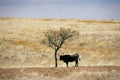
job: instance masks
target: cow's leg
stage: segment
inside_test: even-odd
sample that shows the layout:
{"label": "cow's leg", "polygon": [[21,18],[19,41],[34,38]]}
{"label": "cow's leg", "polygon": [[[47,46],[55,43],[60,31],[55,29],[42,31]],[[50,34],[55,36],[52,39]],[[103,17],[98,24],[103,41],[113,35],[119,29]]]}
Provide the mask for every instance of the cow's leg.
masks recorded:
{"label": "cow's leg", "polygon": [[75,60],[75,62],[75,68],[77,65]]}
{"label": "cow's leg", "polygon": [[78,60],[75,60],[75,67],[78,67]]}
{"label": "cow's leg", "polygon": [[66,62],[66,66],[68,67],[68,62]]}

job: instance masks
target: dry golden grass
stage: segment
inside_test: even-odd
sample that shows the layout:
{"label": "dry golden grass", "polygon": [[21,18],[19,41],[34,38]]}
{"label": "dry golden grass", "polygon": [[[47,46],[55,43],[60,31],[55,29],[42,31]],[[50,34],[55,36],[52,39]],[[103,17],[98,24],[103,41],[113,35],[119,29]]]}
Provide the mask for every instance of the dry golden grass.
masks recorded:
{"label": "dry golden grass", "polygon": [[[54,50],[46,46],[41,44],[40,42],[44,36],[43,37],[43,32],[47,31],[49,29],[58,29],[61,27],[66,28],[70,28],[78,31],[80,34],[78,38],[70,42],[66,42],[63,46],[59,51],[58,54],[58,58],[59,56],[59,55],[64,53],[69,54],[73,54],[76,52],[80,54],[81,60],[79,63],[80,66],[102,66],[107,65],[120,66],[120,21],[116,20],[87,20],[67,19],[57,19],[45,18],[41,19],[33,18],[0,18],[0,67],[54,67]],[[58,62],[58,66],[66,66],[63,62],[59,61]],[[74,63],[70,63],[70,66],[74,66]]]}

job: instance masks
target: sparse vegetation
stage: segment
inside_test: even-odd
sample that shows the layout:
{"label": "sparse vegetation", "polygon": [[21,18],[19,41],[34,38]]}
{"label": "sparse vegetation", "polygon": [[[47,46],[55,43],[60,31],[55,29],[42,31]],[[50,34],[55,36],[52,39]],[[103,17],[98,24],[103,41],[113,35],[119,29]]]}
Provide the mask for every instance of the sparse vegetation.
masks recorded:
{"label": "sparse vegetation", "polygon": [[[120,66],[120,21],[118,20],[87,20],[65,19],[41,19],[33,18],[29,19],[25,18],[0,18],[0,74],[0,80],[38,80],[42,79],[46,80],[50,79],[55,80],[60,80],[58,76],[59,76],[63,73],[65,73],[66,78],[62,76],[61,80],[66,79],[64,80],[76,79],[81,80],[79,79],[86,80],[120,80]],[[78,32],[80,35],[69,43],[66,40],[66,42],[59,51],[58,55],[63,53],[68,54],[74,54],[75,52],[79,53],[81,60],[79,64],[79,66],[83,66],[85,68],[79,67],[75,69],[74,67],[66,69],[70,72],[67,72],[64,64],[63,62],[58,61],[59,67],[57,68],[51,68],[49,67],[54,67],[54,54],[54,50],[40,43],[40,41],[44,38],[44,34],[47,30],[51,29],[57,30],[61,28],[68,29],[79,31]],[[119,66],[112,69],[113,68],[107,68],[107,70],[104,70],[104,67],[98,67],[98,71],[94,71],[97,69],[93,67],[93,69],[89,70],[91,66]],[[35,70],[35,71],[29,70],[30,67],[34,69],[36,68],[34,67],[43,67]],[[7,68],[12,68],[12,69],[7,71]],[[74,66],[74,62],[73,65],[71,62],[70,66]],[[84,66],[88,66],[88,68],[86,68]],[[13,68],[18,68],[14,70]],[[45,74],[42,73],[45,72]]]}
{"label": "sparse vegetation", "polygon": [[[0,63],[0,67],[15,67],[15,66],[19,67],[23,66],[27,66],[29,67],[35,65],[33,66],[39,67],[37,66],[45,67],[43,66],[50,67],[54,66],[54,55],[54,51],[46,46],[40,43],[40,41],[44,38],[44,34],[48,29],[58,30],[61,28],[74,30],[78,31],[80,35],[72,41],[69,42],[71,43],[66,42],[59,51],[58,54],[66,53],[71,54],[77,52],[80,56],[82,61],[80,63],[81,66],[88,66],[107,65],[114,65],[119,66],[120,64],[119,62],[120,58],[119,51],[120,53],[120,21],[114,20],[111,21],[111,23],[103,23],[102,21],[96,22],[86,20],[86,21],[79,20],[79,21],[75,19],[64,19],[64,21],[59,21],[59,19],[51,19],[48,21],[42,20],[44,19],[40,19],[14,18],[1,18],[0,21]],[[64,66],[63,62],[58,61],[59,66]],[[74,64],[70,64],[70,66],[74,66]]]}

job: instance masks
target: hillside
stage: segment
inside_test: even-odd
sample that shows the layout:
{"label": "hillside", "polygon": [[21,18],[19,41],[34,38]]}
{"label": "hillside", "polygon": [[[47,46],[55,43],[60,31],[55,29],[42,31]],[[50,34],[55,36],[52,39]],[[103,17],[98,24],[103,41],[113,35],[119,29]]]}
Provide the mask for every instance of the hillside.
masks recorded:
{"label": "hillside", "polygon": [[[45,18],[41,19],[35,18],[0,18],[0,67],[54,67],[54,50],[40,43],[44,36],[43,35],[44,32],[50,29],[58,29],[61,27],[66,28],[70,28],[78,31],[80,35],[79,36],[79,37],[74,40],[70,42],[66,42],[60,50],[59,49],[58,56],[58,60],[60,54],[74,54],[75,52],[79,53],[81,60],[79,63],[79,66],[105,66],[103,65],[112,66],[120,66],[120,21],[116,20],[87,20],[67,19],[57,19]],[[66,66],[64,62],[58,61],[58,67],[62,67]],[[70,66],[74,66],[74,63],[70,63]]]}

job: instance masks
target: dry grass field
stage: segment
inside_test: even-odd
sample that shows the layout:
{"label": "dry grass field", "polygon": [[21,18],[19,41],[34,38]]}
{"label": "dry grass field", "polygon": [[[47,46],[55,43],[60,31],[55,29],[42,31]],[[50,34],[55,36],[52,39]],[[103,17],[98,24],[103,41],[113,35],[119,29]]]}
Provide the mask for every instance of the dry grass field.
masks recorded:
{"label": "dry grass field", "polygon": [[[45,18],[41,19],[35,18],[0,18],[0,71],[0,80],[49,80],[53,79],[54,80],[59,80],[61,76],[63,78],[61,79],[70,80],[120,80],[120,67],[119,69],[120,63],[120,21],[118,20],[88,20],[66,19],[57,19]],[[62,27],[63,28],[70,28],[79,32],[79,37],[75,39],[65,43],[62,48],[58,51],[58,59],[60,54],[70,54],[79,53],[81,60],[79,63],[79,66],[84,66],[78,68],[74,68],[74,63],[70,63],[70,68],[63,68],[67,66],[63,62],[58,60],[58,68],[57,69],[53,68],[54,66],[54,50],[40,43],[43,38],[43,33],[50,29],[58,29]],[[85,66],[118,66],[116,67],[97,67],[97,71],[94,67],[83,67]],[[64,79],[63,77],[63,73],[65,72],[66,77]],[[39,68],[32,68],[34,67],[41,67]],[[19,75],[16,74],[18,73]]]}

